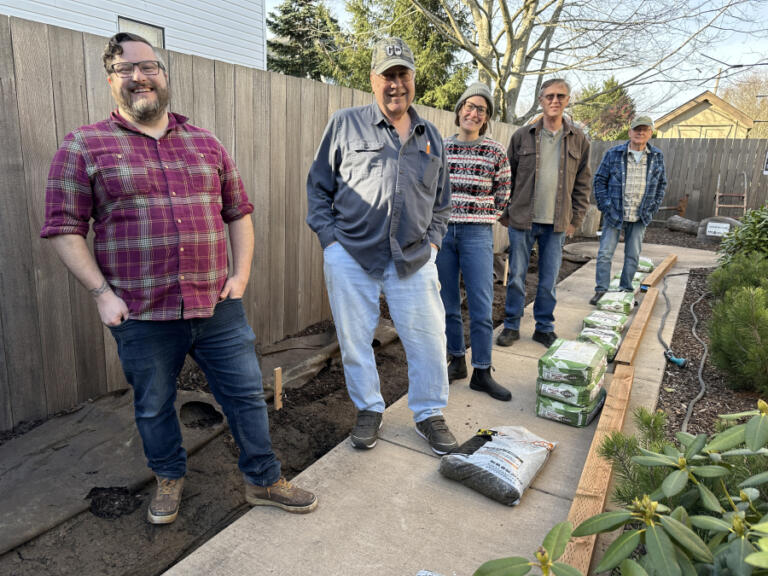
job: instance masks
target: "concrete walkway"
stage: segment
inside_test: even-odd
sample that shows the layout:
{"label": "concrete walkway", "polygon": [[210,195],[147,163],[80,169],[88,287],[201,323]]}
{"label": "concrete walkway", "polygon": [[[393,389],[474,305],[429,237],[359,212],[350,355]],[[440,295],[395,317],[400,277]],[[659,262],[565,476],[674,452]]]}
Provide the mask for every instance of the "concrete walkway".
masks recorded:
{"label": "concrete walkway", "polygon": [[[229,575],[414,576],[421,570],[430,570],[445,576],[469,576],[488,559],[514,555],[532,556],[551,527],[567,517],[597,422],[586,428],[575,428],[534,416],[537,363],[545,348],[529,339],[533,331],[532,309],[529,305],[521,329],[522,339],[509,348],[494,347],[495,378],[513,391],[513,401],[504,403],[468,389],[468,380],[453,382],[446,419],[460,443],[472,436],[478,428],[520,424],[548,440],[560,443],[517,507],[506,507],[438,474],[439,461],[415,431],[405,397],[387,409],[378,445],[371,451],[357,451],[346,440],[296,478],[296,482],[318,494],[319,508],[308,516],[290,515],[276,509],[254,508],[166,573],[172,575]],[[666,305],[660,295],[637,357],[631,406],[655,407],[665,362],[656,334]],[[587,303],[594,290],[594,259],[558,285],[557,333],[564,338],[576,338],[583,319],[593,308]],[[714,252],[646,245],[643,254],[658,263],[673,250],[679,258],[670,274],[684,272],[691,268],[716,265]],[[673,306],[665,324],[664,339],[670,342],[687,281],[686,276],[670,276],[667,291]],[[568,245],[570,251],[596,257],[597,243]],[[619,246],[614,262],[614,270],[621,266],[623,244]]]}

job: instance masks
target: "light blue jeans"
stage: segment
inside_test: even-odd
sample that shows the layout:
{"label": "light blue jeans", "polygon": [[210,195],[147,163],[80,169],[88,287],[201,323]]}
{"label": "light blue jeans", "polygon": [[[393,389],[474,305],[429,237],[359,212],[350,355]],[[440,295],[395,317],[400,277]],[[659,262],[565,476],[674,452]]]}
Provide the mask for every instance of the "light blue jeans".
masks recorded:
{"label": "light blue jeans", "polygon": [[453,356],[464,356],[466,352],[461,309],[460,274],[463,278],[467,297],[470,322],[470,339],[472,350],[472,366],[481,369],[489,368],[491,364],[491,356],[493,332],[492,314],[493,296],[493,224],[450,223],[440,251],[436,260],[441,288],[441,297],[446,310],[446,323],[447,353]]}
{"label": "light blue jeans", "polygon": [[339,243],[335,242],[324,249],[324,273],[341,352],[348,393],[357,410],[384,412],[385,404],[382,396],[372,343],[380,312],[380,294],[385,294],[390,314],[407,356],[409,381],[408,402],[416,423],[439,414],[447,404],[448,389],[447,365],[445,361],[446,340],[445,335],[445,312],[440,297],[437,271],[433,257],[415,273],[405,278],[399,278],[392,261],[388,265],[381,280],[370,276]]}
{"label": "light blue jeans", "polygon": [[[635,222],[622,222],[625,235],[624,260],[620,282],[620,290],[633,291],[632,281],[637,270],[639,257],[646,226],[640,221]],[[596,291],[607,291],[611,278],[611,269],[612,259],[619,241],[621,229],[605,226],[602,231],[596,266]]]}
{"label": "light blue jeans", "polygon": [[555,233],[553,225],[533,223],[531,230],[518,230],[509,226],[508,231],[510,243],[509,272],[505,309],[504,328],[518,330],[525,306],[525,281],[534,242],[538,242],[538,283],[534,306],[535,330],[541,332],[554,332],[554,311],[556,304],[556,284],[562,259],[562,249],[565,239],[565,232]]}

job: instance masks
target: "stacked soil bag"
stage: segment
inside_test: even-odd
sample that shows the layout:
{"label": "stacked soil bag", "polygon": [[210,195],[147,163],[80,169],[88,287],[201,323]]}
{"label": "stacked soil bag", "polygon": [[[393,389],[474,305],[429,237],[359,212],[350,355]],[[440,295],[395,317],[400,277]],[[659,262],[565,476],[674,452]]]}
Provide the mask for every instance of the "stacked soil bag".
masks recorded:
{"label": "stacked soil bag", "polygon": [[539,359],[538,368],[536,412],[537,416],[579,427],[588,425],[601,408],[605,400],[605,391],[602,386],[607,365],[606,351],[600,346],[591,342],[578,340],[566,340],[558,338],[543,356]]}

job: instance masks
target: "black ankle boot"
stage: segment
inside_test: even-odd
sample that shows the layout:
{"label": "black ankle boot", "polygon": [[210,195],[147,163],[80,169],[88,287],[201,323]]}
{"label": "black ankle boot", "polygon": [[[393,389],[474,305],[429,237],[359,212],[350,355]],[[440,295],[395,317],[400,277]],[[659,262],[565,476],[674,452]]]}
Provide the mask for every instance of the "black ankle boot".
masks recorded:
{"label": "black ankle boot", "polygon": [[449,382],[454,380],[466,378],[467,372],[466,360],[465,356],[450,356],[448,367],[448,378]]}
{"label": "black ankle boot", "polygon": [[488,393],[493,398],[503,401],[510,401],[512,397],[511,393],[505,388],[496,382],[491,375],[491,368],[480,369],[475,368],[469,385],[471,389]]}

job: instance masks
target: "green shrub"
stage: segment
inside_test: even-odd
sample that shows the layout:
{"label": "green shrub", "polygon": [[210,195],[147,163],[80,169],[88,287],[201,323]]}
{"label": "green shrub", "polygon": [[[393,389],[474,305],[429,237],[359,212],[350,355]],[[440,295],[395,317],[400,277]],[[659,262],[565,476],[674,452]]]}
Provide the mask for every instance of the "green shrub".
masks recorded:
{"label": "green shrub", "polygon": [[726,373],[733,388],[752,388],[768,395],[768,290],[761,287],[739,287],[726,292],[724,299],[715,305],[710,327],[712,362]]}
{"label": "green shrub", "polygon": [[768,278],[768,254],[758,253],[737,253],[726,263],[722,264],[709,275],[709,288],[716,298],[723,298],[726,292],[732,288],[746,286],[758,287],[765,283]]}
{"label": "green shrub", "polygon": [[768,205],[756,210],[749,210],[741,220],[743,225],[734,227],[723,239],[718,249],[721,262],[728,262],[738,253],[761,253],[768,254]]}

